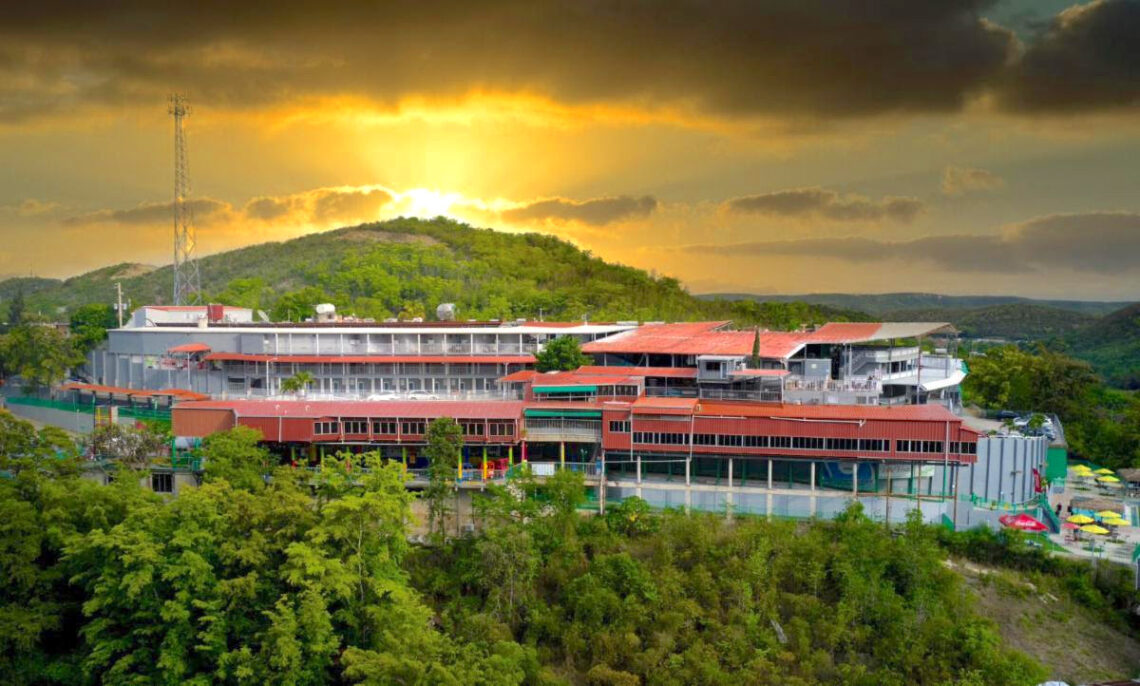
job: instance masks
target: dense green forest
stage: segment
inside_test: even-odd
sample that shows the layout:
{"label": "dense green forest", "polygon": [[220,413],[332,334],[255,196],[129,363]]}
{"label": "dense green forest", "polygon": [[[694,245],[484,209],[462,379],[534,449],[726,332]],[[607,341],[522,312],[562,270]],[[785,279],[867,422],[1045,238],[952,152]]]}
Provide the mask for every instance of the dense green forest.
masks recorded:
{"label": "dense green forest", "polygon": [[[437,303],[455,302],[460,318],[545,318],[575,320],[660,320],[731,319],[742,325],[761,324],[774,328],[793,328],[805,324],[868,318],[859,312],[801,303],[709,302],[691,296],[676,279],[652,275],[642,270],[606,262],[560,239],[544,234],[513,234],[474,228],[441,217],[434,220],[399,219],[337,230],[278,243],[267,243],[201,258],[202,285],[210,301],[262,309],[276,318],[296,320],[311,315],[313,304],[332,301],[342,313],[374,318],[433,316]],[[114,301],[114,282],[121,281],[125,295],[135,305],[168,303],[171,289],[171,268],[152,269],[124,263],[62,281],[18,279],[0,282],[0,297],[8,301],[22,292],[29,310],[53,317],[60,307],[69,313],[82,304]]]}
{"label": "dense green forest", "polygon": [[[1056,579],[1050,590],[1073,597],[1130,633],[1126,610],[1134,601],[1126,569],[1093,574],[1089,565],[1050,560],[1012,536],[970,539],[913,521],[893,531],[864,517],[856,506],[833,522],[798,522],[649,512],[642,500],[628,499],[602,516],[582,516],[583,478],[566,471],[540,485],[526,474],[477,500],[478,532],[445,539],[435,527],[428,546],[408,543],[413,495],[404,489],[402,467],[366,454],[327,460],[319,473],[274,466],[248,428],[215,435],[202,448],[206,469],[201,485],[167,501],[140,486],[141,477],[124,461],[107,487],[85,478],[67,437],[0,414],[0,629],[0,672],[9,684],[438,684],[693,685],[780,684],[934,685],[1035,684],[1050,674],[1040,663],[1005,646],[996,626],[972,609],[973,598],[958,575],[943,564],[948,553],[978,555],[995,564],[1013,564]],[[436,475],[450,475],[461,435],[440,420]],[[444,481],[435,495],[445,513],[450,485]]]}
{"label": "dense green forest", "polygon": [[1073,354],[1088,361],[1115,386],[1140,390],[1140,305],[1133,305],[1108,315],[1073,333],[1065,339],[1064,343]]}
{"label": "dense green forest", "polygon": [[952,323],[966,338],[1001,338],[1013,341],[1024,340],[1045,340],[1067,336],[1097,321],[1097,317],[1089,314],[1045,305],[1020,303],[994,305],[977,308],[924,308],[889,311],[882,314],[884,321],[946,321]]}
{"label": "dense green forest", "polygon": [[1089,364],[1042,345],[1030,350],[1009,345],[989,348],[984,354],[970,357],[968,361],[970,372],[963,385],[965,401],[990,409],[1028,410],[1056,414],[1061,418],[1069,449],[1078,455],[1110,468],[1140,466],[1140,399],[1136,393],[1112,388],[1104,384]]}
{"label": "dense green forest", "polygon": [[966,296],[908,292],[876,294],[852,293],[820,293],[789,295],[721,294],[698,295],[698,297],[713,299],[750,299],[763,302],[803,302],[865,312],[877,317],[893,312],[912,310],[972,310],[1004,305],[1019,305],[1042,306],[1094,316],[1105,315],[1126,306],[1128,302],[1039,299],[1011,296],[973,295]]}

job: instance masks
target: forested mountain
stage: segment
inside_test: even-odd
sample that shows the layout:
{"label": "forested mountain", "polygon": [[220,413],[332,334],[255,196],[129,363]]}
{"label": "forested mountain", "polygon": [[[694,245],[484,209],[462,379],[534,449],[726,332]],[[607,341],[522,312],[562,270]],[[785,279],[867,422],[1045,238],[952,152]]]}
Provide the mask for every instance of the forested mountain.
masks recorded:
{"label": "forested mountain", "polygon": [[1132,388],[1140,388],[1140,304],[1135,304],[1121,309],[1097,320],[1068,336],[1066,340],[1073,354],[1092,363],[1097,370],[1116,385]]}
{"label": "forested mountain", "polygon": [[[769,302],[789,302],[796,301],[862,311],[877,316],[890,312],[906,310],[970,310],[1002,305],[1018,304],[1044,306],[1091,315],[1102,315],[1113,311],[1128,303],[1103,301],[1044,300],[1012,296],[958,296],[937,294],[900,292],[882,294],[828,293],[789,295],[721,294],[699,295],[703,298],[751,299]],[[944,321],[945,314],[936,318]]]}
{"label": "forested mountain", "polygon": [[[456,302],[460,318],[533,318],[609,320],[663,320],[732,319],[741,325],[759,323],[774,328],[796,327],[803,324],[868,318],[862,313],[824,306],[789,303],[709,301],[691,296],[675,278],[653,276],[642,270],[606,262],[552,235],[514,234],[477,229],[442,218],[429,221],[403,218],[311,235],[284,242],[262,244],[204,257],[200,261],[203,288],[211,301],[265,309],[278,318],[299,319],[310,314],[316,302],[334,302],[343,313],[380,319],[395,316],[431,316],[438,302]],[[54,316],[60,306],[70,311],[85,303],[114,301],[114,282],[121,281],[125,297],[134,305],[170,302],[172,269],[122,263],[63,281],[0,282],[0,296],[7,301],[25,283],[31,287],[22,290],[28,310]]]}
{"label": "forested mountain", "polygon": [[1042,340],[1066,336],[1098,320],[1095,316],[1076,311],[1047,305],[1026,303],[1011,303],[975,308],[926,308],[899,310],[882,313],[884,321],[946,321],[951,323],[965,336],[973,338],[1003,338],[1011,340]]}

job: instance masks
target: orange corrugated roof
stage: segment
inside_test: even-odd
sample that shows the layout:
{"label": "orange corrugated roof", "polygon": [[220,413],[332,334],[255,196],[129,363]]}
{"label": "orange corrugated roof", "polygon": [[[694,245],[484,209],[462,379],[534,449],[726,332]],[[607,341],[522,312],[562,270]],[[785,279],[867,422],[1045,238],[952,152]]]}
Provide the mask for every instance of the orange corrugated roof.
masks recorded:
{"label": "orange corrugated roof", "polygon": [[197,342],[192,342],[178,345],[168,348],[167,353],[188,353],[207,352],[211,350],[211,348],[208,344]]}
{"label": "orange corrugated roof", "polygon": [[161,396],[167,396],[190,399],[206,399],[211,396],[183,389],[169,389],[155,390],[139,389],[72,382],[62,385],[61,390],[72,390],[96,393],[104,393],[118,395],[142,397]]}
{"label": "orange corrugated roof", "polygon": [[866,420],[928,420],[961,422],[961,418],[953,414],[943,406],[938,404],[888,406],[862,405],[814,405],[772,404],[700,400],[698,415],[719,416],[779,417],[805,419]]}
{"label": "orange corrugated roof", "polygon": [[622,376],[603,374],[589,374],[583,373],[579,370],[565,372],[541,373],[531,377],[532,388],[540,388],[549,386],[596,385],[611,385],[627,383],[636,383],[639,379],[626,375]]}
{"label": "orange corrugated roof", "polygon": [[[701,355],[738,355],[747,356],[751,354],[755,336],[754,331],[720,331],[726,322],[688,323],[647,325],[586,344],[581,348],[588,353],[627,353]],[[760,356],[771,359],[783,359],[789,357],[802,347],[805,334],[796,332],[780,332],[762,331],[760,335]]]}

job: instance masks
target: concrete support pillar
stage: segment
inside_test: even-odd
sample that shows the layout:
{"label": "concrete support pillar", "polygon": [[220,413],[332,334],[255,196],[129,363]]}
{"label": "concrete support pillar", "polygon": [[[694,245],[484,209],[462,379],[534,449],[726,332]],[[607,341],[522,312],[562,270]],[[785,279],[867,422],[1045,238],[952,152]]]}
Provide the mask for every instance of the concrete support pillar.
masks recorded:
{"label": "concrete support pillar", "polygon": [[598,493],[599,515],[605,515],[606,486],[606,476],[605,451],[603,450],[600,457],[598,489]]}
{"label": "concrete support pillar", "polygon": [[686,486],[691,486],[691,466],[692,458],[690,457],[686,459],[685,466],[685,480]]}
{"label": "concrete support pillar", "polygon": [[733,493],[732,489],[733,485],[733,458],[729,457],[728,460],[728,489],[726,493],[726,516],[730,521],[733,517]]}
{"label": "concrete support pillar", "polygon": [[508,466],[513,466],[514,462],[513,457],[514,459],[514,446],[509,444],[508,449]]}
{"label": "concrete support pillar", "polygon": [[[769,458],[767,466],[767,487],[770,492],[773,487],[773,460]],[[771,507],[770,509],[771,500],[769,495],[769,516]]]}
{"label": "concrete support pillar", "polygon": [[482,480],[487,482],[488,476],[488,461],[487,446],[484,445],[482,449]]}
{"label": "concrete support pillar", "polygon": [[857,497],[858,493],[858,470],[859,464],[856,460],[853,465],[852,479],[853,483],[853,496]]}
{"label": "concrete support pillar", "polygon": [[560,467],[563,468],[565,467],[565,442],[560,440],[559,447],[559,457]]}
{"label": "concrete support pillar", "polygon": [[813,493],[816,489],[816,464],[813,460],[810,464],[810,489]]}
{"label": "concrete support pillar", "polygon": [[642,459],[640,453],[636,457],[636,493],[637,497],[642,497],[642,490],[641,486],[642,480]]}

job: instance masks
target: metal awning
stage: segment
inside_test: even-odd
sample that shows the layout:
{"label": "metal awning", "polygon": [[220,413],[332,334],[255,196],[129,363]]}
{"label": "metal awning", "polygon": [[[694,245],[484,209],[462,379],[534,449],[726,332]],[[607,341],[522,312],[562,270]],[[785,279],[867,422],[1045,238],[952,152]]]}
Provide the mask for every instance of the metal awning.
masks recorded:
{"label": "metal awning", "polygon": [[545,417],[556,418],[601,418],[601,412],[596,410],[556,410],[534,409],[527,409],[523,412],[526,417],[545,418]]}
{"label": "metal awning", "polygon": [[536,394],[563,393],[572,393],[576,392],[583,393],[597,393],[597,385],[562,385],[560,386],[554,386],[532,387],[532,391]]}
{"label": "metal awning", "polygon": [[205,343],[195,342],[177,345],[167,349],[167,353],[183,353],[188,354],[206,352],[211,351],[211,347]]}

